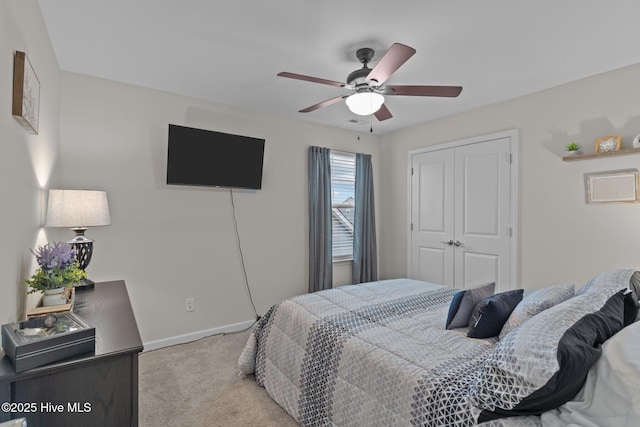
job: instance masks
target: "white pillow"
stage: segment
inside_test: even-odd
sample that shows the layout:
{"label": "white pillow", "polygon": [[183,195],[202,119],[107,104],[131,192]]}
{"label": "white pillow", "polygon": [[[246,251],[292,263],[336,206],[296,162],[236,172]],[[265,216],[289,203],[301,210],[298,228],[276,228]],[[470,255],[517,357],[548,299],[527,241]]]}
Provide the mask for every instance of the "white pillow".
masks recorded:
{"label": "white pillow", "polygon": [[636,322],[623,329],[603,344],[601,357],[589,372],[585,385],[575,398],[557,409],[542,414],[542,421],[545,426],[567,426],[600,427],[605,426],[628,427],[639,426],[640,411],[640,323]]}

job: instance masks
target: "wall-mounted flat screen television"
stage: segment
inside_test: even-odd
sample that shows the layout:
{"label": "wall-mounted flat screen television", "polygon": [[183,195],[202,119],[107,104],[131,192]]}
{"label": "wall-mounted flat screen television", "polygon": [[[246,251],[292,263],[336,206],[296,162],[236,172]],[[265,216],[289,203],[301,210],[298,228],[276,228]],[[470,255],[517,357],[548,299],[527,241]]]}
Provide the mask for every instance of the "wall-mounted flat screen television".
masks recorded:
{"label": "wall-mounted flat screen television", "polygon": [[252,189],[261,189],[265,139],[236,135],[169,124],[168,139],[167,184],[180,185],[224,187]]}

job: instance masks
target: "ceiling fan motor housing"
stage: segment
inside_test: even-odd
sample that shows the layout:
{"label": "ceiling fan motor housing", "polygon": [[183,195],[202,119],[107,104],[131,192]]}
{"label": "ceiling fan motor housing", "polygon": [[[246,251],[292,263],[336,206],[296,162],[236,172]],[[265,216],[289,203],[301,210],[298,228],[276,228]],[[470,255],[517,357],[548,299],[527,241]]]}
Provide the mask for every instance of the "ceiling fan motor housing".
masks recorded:
{"label": "ceiling fan motor housing", "polygon": [[358,87],[362,85],[368,85],[366,78],[372,70],[367,68],[365,64],[365,67],[354,71],[348,75],[347,79],[347,83],[353,86]]}
{"label": "ceiling fan motor housing", "polygon": [[357,50],[356,55],[358,59],[364,66],[360,69],[356,70],[349,74],[346,80],[348,84],[352,85],[356,87],[366,84],[368,85],[366,78],[371,71],[371,70],[367,65],[371,60],[376,52],[370,48],[361,48]]}

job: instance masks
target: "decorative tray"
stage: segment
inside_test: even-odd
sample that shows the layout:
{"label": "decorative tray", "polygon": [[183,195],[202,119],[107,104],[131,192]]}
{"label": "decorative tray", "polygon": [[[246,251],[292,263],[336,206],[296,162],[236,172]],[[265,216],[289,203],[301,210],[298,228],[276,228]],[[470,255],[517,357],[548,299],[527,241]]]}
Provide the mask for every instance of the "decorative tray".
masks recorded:
{"label": "decorative tray", "polygon": [[95,329],[75,314],[70,312],[55,314],[50,314],[29,319],[29,320],[2,325],[2,347],[17,373],[80,354],[95,351]]}

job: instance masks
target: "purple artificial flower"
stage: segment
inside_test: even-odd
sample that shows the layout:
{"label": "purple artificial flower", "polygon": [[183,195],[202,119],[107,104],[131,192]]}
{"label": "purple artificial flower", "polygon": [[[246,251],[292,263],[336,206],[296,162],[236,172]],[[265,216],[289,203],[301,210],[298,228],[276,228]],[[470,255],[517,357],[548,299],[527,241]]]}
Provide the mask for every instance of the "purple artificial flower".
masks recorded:
{"label": "purple artificial flower", "polygon": [[69,243],[63,242],[54,242],[53,246],[47,243],[46,245],[39,247],[37,251],[33,252],[40,267],[44,270],[49,271],[55,267],[62,269],[66,268],[75,262],[76,256],[76,249],[72,247]]}

